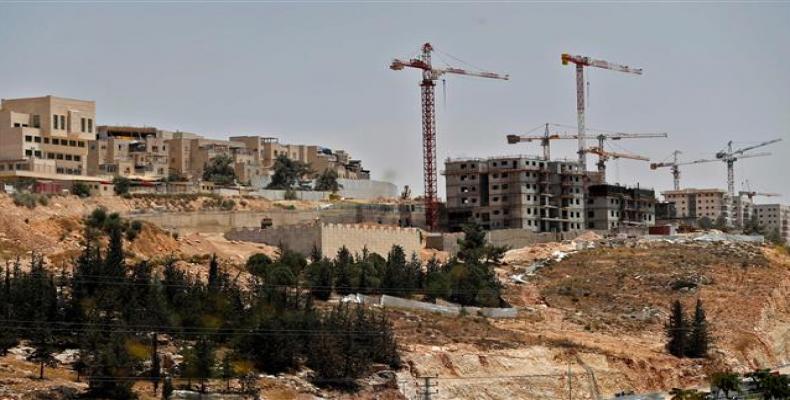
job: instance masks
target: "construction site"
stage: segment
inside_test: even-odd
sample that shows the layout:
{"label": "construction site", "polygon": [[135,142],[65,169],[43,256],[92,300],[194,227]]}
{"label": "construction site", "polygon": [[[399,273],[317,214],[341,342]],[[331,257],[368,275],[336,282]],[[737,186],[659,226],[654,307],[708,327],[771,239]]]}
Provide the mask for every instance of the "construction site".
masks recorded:
{"label": "construction site", "polygon": [[[2,99],[0,116],[0,400],[103,398],[152,400],[265,399],[431,400],[472,399],[666,400],[790,399],[790,206],[781,199],[786,186],[779,173],[739,161],[754,158],[776,160],[787,132],[763,136],[731,130],[695,148],[683,133],[648,126],[645,131],[591,128],[587,120],[617,124],[621,115],[615,106],[590,109],[590,76],[606,74],[595,91],[617,93],[652,78],[645,69],[554,49],[552,59],[529,59],[576,88],[555,87],[539,101],[548,117],[520,110],[514,119],[476,115],[474,128],[495,131],[473,136],[452,118],[489,102],[500,106],[508,85],[522,74],[486,71],[443,51],[433,42],[409,45],[412,56],[352,66],[386,70],[392,88],[410,73],[412,101],[401,109],[366,99],[364,113],[392,119],[377,125],[353,121],[366,130],[350,143],[338,115],[285,116],[270,126],[281,128],[296,120],[290,134],[260,134],[246,112],[215,112],[222,129],[205,125],[205,135],[192,132],[203,120],[177,122],[135,110],[117,111],[129,103],[102,100],[112,118],[125,118],[135,123],[108,123],[93,101],[48,95]],[[465,87],[474,103],[447,109],[446,81],[457,76],[481,85]],[[342,93],[336,87],[313,90],[316,98],[327,91],[338,104],[373,92]],[[559,115],[546,110],[557,104],[575,124],[543,122]],[[482,62],[498,65],[494,45],[476,53]],[[659,110],[649,89],[634,103]],[[722,180],[704,169],[715,164],[724,166]],[[540,81],[539,72],[521,72],[528,81]],[[191,130],[159,128],[164,123],[182,124]],[[393,153],[403,161],[396,165],[382,165]],[[421,191],[406,172],[418,171]],[[388,129],[401,130],[393,148]],[[324,125],[318,133],[311,132],[313,119]],[[526,119],[533,129],[514,126]]]}

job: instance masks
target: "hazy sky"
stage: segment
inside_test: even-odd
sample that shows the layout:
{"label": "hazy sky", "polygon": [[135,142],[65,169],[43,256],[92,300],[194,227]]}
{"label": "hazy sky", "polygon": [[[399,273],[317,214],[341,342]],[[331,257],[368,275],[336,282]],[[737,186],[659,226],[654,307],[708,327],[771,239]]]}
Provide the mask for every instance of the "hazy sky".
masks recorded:
{"label": "hazy sky", "polygon": [[[783,193],[784,197],[761,200],[790,202],[790,3],[515,3],[243,3],[65,3],[0,4],[0,98],[52,95],[96,100],[98,124],[147,125],[195,132],[218,138],[242,134],[273,135],[288,143],[318,144],[347,150],[373,172],[373,177],[413,186],[415,194],[422,192],[419,74],[416,70],[391,71],[387,68],[392,58],[416,55],[422,42],[429,41],[438,49],[480,68],[510,74],[511,82],[448,76],[445,97],[437,86],[438,155],[441,163],[446,157],[541,153],[538,144],[507,145],[505,134],[522,132],[546,122],[576,124],[574,68],[560,64],[560,53],[571,52],[644,68],[644,76],[635,76],[597,69],[587,69],[591,87],[588,127],[624,131],[667,131],[670,138],[621,141],[611,150],[638,153],[657,161],[666,160],[674,149],[682,150],[686,159],[710,157],[732,139],[738,146],[781,137],[784,141],[763,149],[774,156],[736,162],[737,189],[747,178],[754,190]],[[651,171],[646,162],[622,160],[609,163],[609,181],[666,189],[672,188],[669,169]],[[727,188],[725,164],[718,162],[683,168],[682,186]],[[552,146],[554,156],[575,157],[575,143],[569,141]],[[467,67],[447,56],[441,56],[454,66]]]}

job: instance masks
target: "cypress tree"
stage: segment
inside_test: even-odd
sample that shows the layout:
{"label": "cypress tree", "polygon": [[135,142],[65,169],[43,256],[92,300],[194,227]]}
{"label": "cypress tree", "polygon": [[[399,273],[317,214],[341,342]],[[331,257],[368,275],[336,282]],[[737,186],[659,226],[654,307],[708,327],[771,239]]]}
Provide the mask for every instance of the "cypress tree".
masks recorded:
{"label": "cypress tree", "polygon": [[153,394],[155,395],[158,389],[159,383],[161,379],[161,369],[160,358],[158,354],[158,341],[157,334],[155,331],[152,335],[151,354],[151,380],[153,387]]}
{"label": "cypress tree", "polygon": [[672,304],[670,317],[668,323],[665,328],[668,340],[666,347],[669,353],[677,357],[683,357],[686,353],[687,346],[688,326],[681,302],[678,300],[674,300],[676,301]]}
{"label": "cypress tree", "polygon": [[195,347],[195,368],[196,378],[199,380],[201,393],[206,393],[206,381],[212,377],[215,361],[213,344],[206,338],[204,337],[198,340]]}
{"label": "cypress tree", "polygon": [[352,292],[351,266],[353,259],[348,249],[343,245],[338,251],[335,261],[334,268],[336,273],[335,286],[336,291],[341,295],[346,295]]}
{"label": "cypress tree", "polygon": [[216,291],[219,286],[220,275],[219,270],[219,265],[216,254],[213,254],[210,261],[208,277],[208,286],[210,291]]}
{"label": "cypress tree", "polygon": [[710,335],[706,318],[705,312],[703,308],[701,300],[697,299],[693,321],[692,321],[690,333],[688,339],[688,346],[686,352],[686,356],[694,358],[702,358],[707,356],[710,340]]}

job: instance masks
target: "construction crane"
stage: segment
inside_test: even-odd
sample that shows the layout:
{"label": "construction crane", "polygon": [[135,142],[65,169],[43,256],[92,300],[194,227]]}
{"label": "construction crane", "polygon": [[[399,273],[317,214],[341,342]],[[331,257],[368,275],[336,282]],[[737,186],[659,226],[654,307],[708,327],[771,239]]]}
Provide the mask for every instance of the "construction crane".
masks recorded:
{"label": "construction crane", "polygon": [[584,67],[594,67],[626,73],[641,75],[642,69],[612,63],[602,60],[593,59],[588,57],[563,53],[561,57],[562,64],[574,63],[576,67],[577,110],[578,138],[578,150],[579,162],[583,171],[586,170],[586,166],[585,121],[585,90]]}
{"label": "construction crane", "polygon": [[735,192],[734,171],[734,162],[740,159],[767,156],[772,153],[766,153],[744,154],[745,152],[781,141],[781,138],[763,142],[758,144],[734,150],[733,149],[733,142],[729,140],[726,150],[722,150],[716,153],[716,158],[726,163],[727,167],[727,173],[728,193],[731,199],[734,199]]}
{"label": "construction crane", "polygon": [[777,193],[769,193],[754,191],[751,186],[750,182],[747,178],[747,180],[741,184],[746,190],[739,191],[739,196],[747,196],[751,202],[753,197],[757,196],[768,197],[781,197],[781,194]]}
{"label": "construction crane", "polygon": [[697,164],[711,162],[720,161],[717,159],[701,159],[692,161],[684,162],[678,162],[678,155],[682,153],[682,152],[676,149],[673,153],[673,162],[667,162],[651,163],[650,167],[653,171],[659,168],[670,167],[673,177],[673,186],[674,190],[680,190],[680,166]]}
{"label": "construction crane", "polygon": [[664,138],[668,137],[668,133],[634,133],[612,132],[586,135],[559,133],[555,130],[552,134],[550,127],[569,128],[563,125],[546,123],[545,128],[544,135],[508,135],[507,138],[508,143],[513,144],[521,142],[530,142],[534,140],[540,140],[543,148],[543,157],[548,160],[550,156],[550,140],[573,139],[577,139],[582,136],[585,139],[596,139],[598,142],[598,147],[584,148],[584,153],[591,153],[599,156],[597,167],[601,177],[605,179],[606,163],[609,159],[624,158],[647,161],[650,161],[647,158],[635,155],[624,153],[617,153],[605,150],[604,145],[606,140],[638,139],[645,138]]}
{"label": "construction crane", "polygon": [[407,67],[414,68],[422,70],[421,92],[422,110],[423,160],[424,188],[424,196],[426,219],[426,224],[430,230],[436,230],[438,219],[436,156],[436,134],[434,88],[436,80],[446,74],[454,74],[485,78],[508,80],[510,75],[503,75],[491,72],[477,72],[451,67],[439,68],[432,66],[431,55],[434,49],[430,43],[425,43],[422,47],[422,53],[420,57],[407,60],[394,59],[389,67],[393,70],[402,70]]}

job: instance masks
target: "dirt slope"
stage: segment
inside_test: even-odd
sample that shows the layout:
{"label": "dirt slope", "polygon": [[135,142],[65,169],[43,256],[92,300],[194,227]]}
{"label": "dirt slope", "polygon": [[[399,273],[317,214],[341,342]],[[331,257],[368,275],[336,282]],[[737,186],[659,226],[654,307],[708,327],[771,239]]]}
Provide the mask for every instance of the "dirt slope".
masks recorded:
{"label": "dirt slope", "polygon": [[[595,249],[578,252],[527,277],[527,284],[506,284],[506,298],[524,308],[517,320],[487,321],[478,317],[449,318],[420,314],[405,314],[398,317],[399,333],[410,369],[401,373],[407,392],[415,390],[416,376],[438,375],[438,399],[543,399],[568,398],[568,370],[572,374],[570,385],[574,399],[590,399],[630,390],[640,392],[661,391],[680,386],[704,385],[705,373],[725,369],[743,371],[790,362],[790,258],[784,251],[744,244],[712,244],[704,243],[672,244],[660,243],[618,248]],[[698,297],[704,302],[715,340],[709,360],[678,359],[665,353],[663,329],[670,303],[677,297],[690,309]],[[499,273],[503,276],[521,271],[519,267],[503,266]]]}

